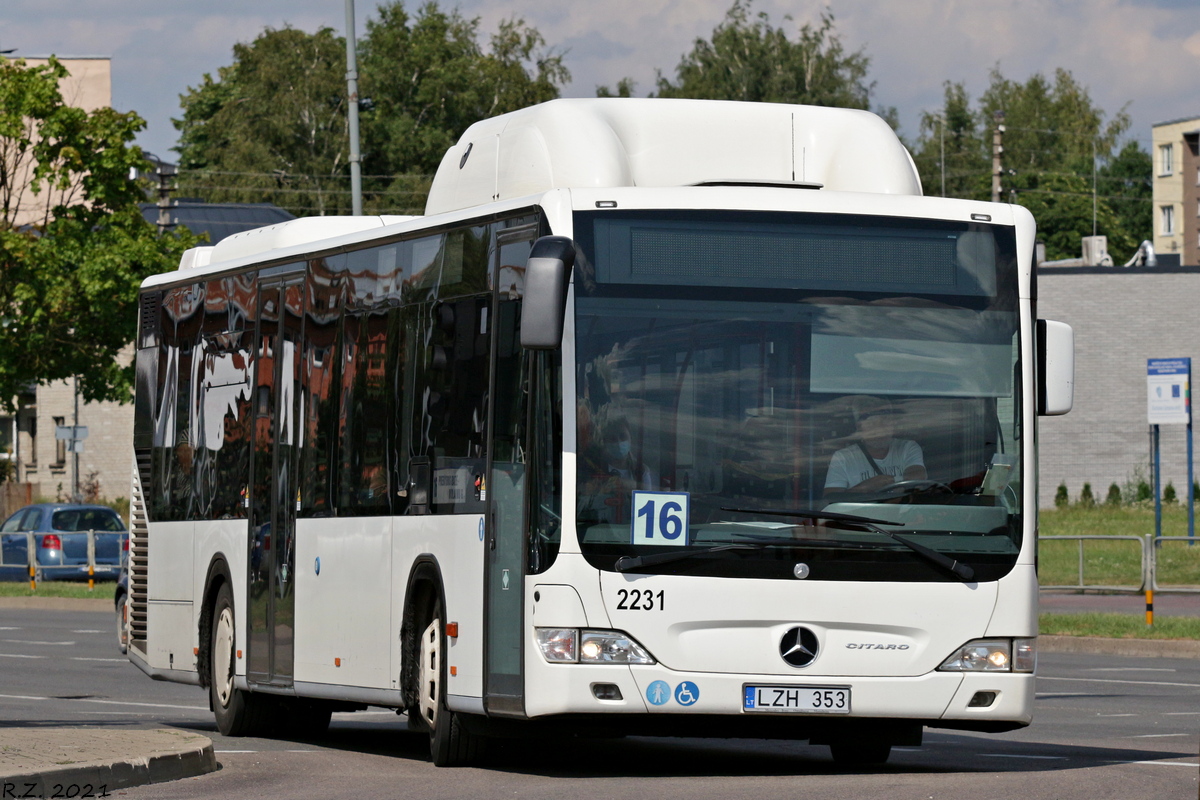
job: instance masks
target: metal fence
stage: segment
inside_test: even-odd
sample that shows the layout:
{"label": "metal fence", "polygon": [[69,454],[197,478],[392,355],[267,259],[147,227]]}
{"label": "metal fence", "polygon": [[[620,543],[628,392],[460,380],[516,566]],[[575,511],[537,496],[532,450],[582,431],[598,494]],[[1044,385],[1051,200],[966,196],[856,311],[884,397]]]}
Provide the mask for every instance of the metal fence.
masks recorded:
{"label": "metal fence", "polygon": [[[10,580],[29,580],[33,586],[40,581],[65,579],[88,580],[90,586],[95,579],[117,579],[121,568],[111,563],[96,563],[96,535],[126,537],[125,533],[117,534],[111,531],[83,531],[48,533],[25,532],[0,534],[0,574]],[[60,537],[85,535],[87,540],[86,561],[82,563],[43,563],[39,556],[41,536],[54,535]],[[124,552],[124,539],[120,551]],[[64,553],[61,561],[67,561]]]}
{"label": "metal fence", "polygon": [[[1115,592],[1141,593],[1148,589],[1168,593],[1200,593],[1200,540],[1185,536],[1156,536],[1147,535],[1078,535],[1044,536],[1039,539],[1040,584],[1042,589],[1086,589]],[[1068,541],[1076,544],[1073,562],[1074,582],[1054,582],[1066,573],[1059,557],[1048,569],[1048,554],[1042,551],[1043,546],[1067,545]],[[1136,573],[1130,566],[1137,563]]]}

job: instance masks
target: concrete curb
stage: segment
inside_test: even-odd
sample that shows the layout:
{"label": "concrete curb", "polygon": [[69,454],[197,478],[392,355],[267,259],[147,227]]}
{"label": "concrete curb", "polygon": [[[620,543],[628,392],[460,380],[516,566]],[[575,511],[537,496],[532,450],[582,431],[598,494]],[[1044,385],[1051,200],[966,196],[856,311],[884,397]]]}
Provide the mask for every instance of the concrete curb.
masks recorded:
{"label": "concrete curb", "polygon": [[[27,731],[39,741],[57,733],[60,739],[70,739],[73,735],[96,737],[96,730],[24,728],[0,730],[0,754],[9,762],[8,769],[0,771],[0,797],[70,797],[103,796],[118,789],[199,776],[219,769],[211,740],[201,735],[166,729],[135,732],[142,735],[137,754],[108,755],[102,758],[59,766],[46,762],[49,757],[38,741],[29,742],[29,747],[38,749],[37,756],[23,759],[18,751],[20,732]],[[21,765],[13,771],[14,762]]]}
{"label": "concrete curb", "polygon": [[1052,653],[1073,653],[1146,657],[1200,658],[1200,641],[1184,640],[1121,639],[1094,637],[1056,636],[1046,635],[1038,638],[1038,647],[1041,652]]}

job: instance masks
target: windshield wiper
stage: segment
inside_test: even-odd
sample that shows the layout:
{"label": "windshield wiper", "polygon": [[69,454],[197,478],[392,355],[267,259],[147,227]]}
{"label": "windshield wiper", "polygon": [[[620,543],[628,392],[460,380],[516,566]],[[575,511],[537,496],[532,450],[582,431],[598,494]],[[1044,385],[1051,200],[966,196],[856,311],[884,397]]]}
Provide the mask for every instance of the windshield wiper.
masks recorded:
{"label": "windshield wiper", "polygon": [[654,566],[684,560],[696,556],[731,550],[758,550],[778,546],[814,545],[829,548],[845,548],[860,549],[870,547],[870,544],[834,541],[825,539],[789,537],[785,539],[777,538],[769,538],[757,541],[713,546],[705,549],[674,552],[664,552],[643,556],[622,556],[615,562],[614,569],[619,572],[628,571],[639,567]]}
{"label": "windshield wiper", "polygon": [[763,545],[759,544],[739,543],[711,547],[703,550],[695,550],[660,553],[643,556],[623,556],[617,559],[613,568],[619,573],[646,566],[654,566],[687,559],[695,556],[729,550],[760,549]]}
{"label": "windshield wiper", "polygon": [[974,577],[974,570],[969,566],[938,552],[881,527],[881,525],[903,526],[903,523],[875,519],[855,515],[806,509],[790,511],[783,511],[763,509],[746,509],[727,507],[722,507],[721,511],[752,514],[803,518],[847,523],[859,525],[892,539],[933,563],[947,570],[964,581],[971,581]]}

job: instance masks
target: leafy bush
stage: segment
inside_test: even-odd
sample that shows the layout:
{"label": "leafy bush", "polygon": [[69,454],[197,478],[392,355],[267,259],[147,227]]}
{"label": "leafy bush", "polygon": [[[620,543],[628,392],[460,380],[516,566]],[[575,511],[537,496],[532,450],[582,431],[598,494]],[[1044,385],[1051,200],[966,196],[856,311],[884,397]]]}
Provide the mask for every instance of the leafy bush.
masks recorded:
{"label": "leafy bush", "polygon": [[1057,508],[1066,508],[1070,503],[1068,490],[1065,483],[1060,483],[1057,489],[1054,501]]}
{"label": "leafy bush", "polygon": [[1163,495],[1162,499],[1165,504],[1172,505],[1178,503],[1177,493],[1173,483],[1169,481],[1163,491]]}
{"label": "leafy bush", "polygon": [[1086,508],[1095,507],[1095,499],[1091,485],[1089,482],[1084,482],[1079,500],[1079,504]]}
{"label": "leafy bush", "polygon": [[1114,482],[1109,486],[1105,500],[1105,504],[1111,506],[1119,506],[1122,502],[1122,494],[1119,486]]}

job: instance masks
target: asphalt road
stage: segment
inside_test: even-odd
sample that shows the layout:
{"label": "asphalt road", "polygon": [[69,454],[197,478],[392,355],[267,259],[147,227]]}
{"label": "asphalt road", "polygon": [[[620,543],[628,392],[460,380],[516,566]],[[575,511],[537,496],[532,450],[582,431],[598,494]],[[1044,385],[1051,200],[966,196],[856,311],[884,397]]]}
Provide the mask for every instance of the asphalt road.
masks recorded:
{"label": "asphalt road", "polygon": [[108,613],[0,609],[0,725],[94,725],[98,734],[117,726],[152,727],[175,726],[211,736],[223,770],[195,779],[123,790],[127,798],[311,798],[419,796],[425,798],[653,797],[658,798],[915,798],[1014,796],[1024,798],[1197,799],[1200,774],[1200,663],[1188,660],[1056,654],[1042,654],[1034,726],[999,736],[928,730],[922,748],[897,748],[885,768],[859,772],[837,769],[825,749],[801,743],[711,739],[564,740],[506,745],[494,752],[484,768],[441,770],[428,763],[425,736],[408,732],[404,719],[381,709],[336,716],[328,734],[315,741],[227,739],[217,733],[201,689],[152,681],[118,655]]}

